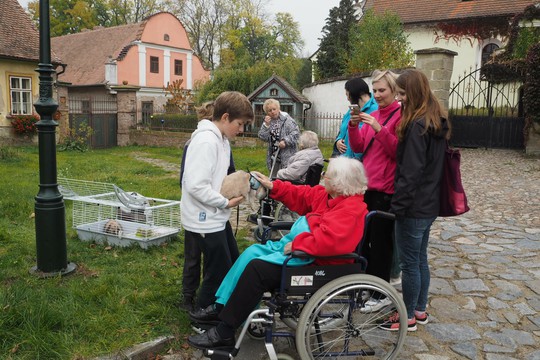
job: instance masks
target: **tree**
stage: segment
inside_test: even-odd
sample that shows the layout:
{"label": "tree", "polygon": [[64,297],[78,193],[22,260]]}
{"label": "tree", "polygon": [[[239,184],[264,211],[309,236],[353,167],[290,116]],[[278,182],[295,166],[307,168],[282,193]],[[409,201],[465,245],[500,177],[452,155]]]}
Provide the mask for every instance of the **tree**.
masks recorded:
{"label": "tree", "polygon": [[227,8],[226,3],[229,1],[223,0],[180,0],[169,5],[171,12],[175,14],[179,18],[186,29],[192,46],[195,52],[201,59],[204,65],[214,71],[217,64],[219,55],[223,42],[223,28],[227,17],[226,12]]}
{"label": "tree", "polygon": [[[83,29],[88,28],[90,29],[97,25],[97,19],[95,18],[90,5],[86,0],[50,0],[50,32],[52,37],[64,35],[79,32]],[[33,0],[28,5],[28,9],[37,25],[39,18],[39,0]]]}
{"label": "tree", "polygon": [[317,56],[316,67],[316,78],[324,78],[344,75],[347,65],[346,61],[350,55],[350,42],[349,40],[350,30],[357,21],[355,15],[354,0],[341,0],[338,6],[331,9],[327,18],[326,23],[322,30],[323,35],[320,41],[319,52]]}
{"label": "tree", "polygon": [[293,86],[298,87],[296,80],[303,61],[302,59],[289,57],[287,58],[271,62],[267,61],[261,61],[245,69],[240,68],[222,67],[217,68],[215,72],[212,80],[205,83],[201,86],[197,88],[197,103],[214,99],[222,92],[231,90],[238,91],[247,95],[253,91],[273,74],[276,74],[286,79]]}
{"label": "tree", "polygon": [[300,69],[297,74],[296,79],[296,85],[298,89],[300,89],[309,84],[312,82],[312,69],[313,65],[311,61],[311,60],[307,59],[302,59],[302,64]]}
{"label": "tree", "polygon": [[[84,29],[91,29],[97,25],[107,27],[121,25],[140,21],[146,17],[160,11],[164,8],[159,0],[50,0],[50,18],[51,36],[58,36],[80,32]],[[39,0],[32,0],[28,5],[28,9],[34,21],[37,23],[39,19]]]}
{"label": "tree", "polygon": [[398,15],[390,12],[386,12],[382,15],[377,15],[369,9],[364,15],[361,21],[351,29],[349,39],[351,50],[350,55],[346,62],[348,74],[372,71],[376,69],[394,69],[408,67],[414,65],[414,56],[413,52]]}

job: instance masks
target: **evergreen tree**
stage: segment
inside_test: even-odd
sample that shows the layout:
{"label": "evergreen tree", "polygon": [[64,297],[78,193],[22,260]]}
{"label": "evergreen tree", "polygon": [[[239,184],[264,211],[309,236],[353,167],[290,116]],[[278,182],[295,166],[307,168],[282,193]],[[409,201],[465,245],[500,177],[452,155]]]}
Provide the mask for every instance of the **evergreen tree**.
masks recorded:
{"label": "evergreen tree", "polygon": [[369,9],[364,15],[359,23],[353,26],[349,38],[351,48],[351,52],[346,60],[346,73],[351,74],[365,72],[370,72],[376,69],[395,69],[408,67],[414,65],[414,54],[410,45],[399,16],[395,13],[387,12],[379,16]]}
{"label": "evergreen tree", "polygon": [[346,70],[346,62],[351,52],[349,38],[350,30],[357,21],[355,15],[354,0],[341,0],[338,6],[331,9],[327,18],[326,23],[322,30],[323,35],[320,40],[319,53],[317,54],[316,73],[316,78],[324,78],[344,75]]}

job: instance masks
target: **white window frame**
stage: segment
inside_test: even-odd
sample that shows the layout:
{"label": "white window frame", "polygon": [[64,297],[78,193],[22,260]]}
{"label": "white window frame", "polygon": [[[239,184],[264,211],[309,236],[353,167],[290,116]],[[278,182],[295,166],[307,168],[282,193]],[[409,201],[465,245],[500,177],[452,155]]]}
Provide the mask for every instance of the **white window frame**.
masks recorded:
{"label": "white window frame", "polygon": [[[21,76],[9,75],[10,99],[10,111],[11,115],[32,115],[33,104],[32,87],[32,78],[27,76]],[[23,80],[28,80],[28,88],[23,87]],[[17,81],[15,88],[13,85],[13,80]]]}

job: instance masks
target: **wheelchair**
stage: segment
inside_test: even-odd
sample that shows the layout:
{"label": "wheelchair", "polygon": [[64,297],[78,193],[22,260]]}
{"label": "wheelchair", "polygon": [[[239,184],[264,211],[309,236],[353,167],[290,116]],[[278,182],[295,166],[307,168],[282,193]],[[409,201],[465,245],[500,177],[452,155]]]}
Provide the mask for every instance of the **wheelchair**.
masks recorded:
{"label": "wheelchair", "polygon": [[[288,231],[282,227],[271,229],[268,225],[272,222],[280,222],[284,221],[289,222],[293,222],[299,218],[299,215],[286,207],[283,203],[273,200],[268,195],[261,200],[257,220],[257,226],[254,231],[254,237],[256,241],[261,242],[269,238],[269,231],[274,230],[276,231],[275,236],[280,238],[284,236]],[[319,164],[313,164],[308,169],[306,173],[306,177],[304,182],[289,181],[296,185],[305,185],[314,186],[319,184],[320,182],[322,171],[324,166]]]}
{"label": "wheelchair", "polygon": [[[232,350],[205,350],[204,355],[213,360],[233,359],[239,352],[241,344],[246,333],[264,339],[267,352],[270,360],[291,360],[296,359],[306,360],[327,358],[336,359],[357,359],[365,357],[372,359],[395,359],[404,343],[407,332],[407,318],[406,309],[400,294],[387,282],[379,278],[365,274],[367,260],[360,255],[362,241],[353,253],[330,257],[354,259],[354,263],[338,265],[293,267],[287,267],[287,262],[294,257],[310,257],[310,255],[299,251],[293,252],[283,265],[280,288],[262,300],[265,306],[250,313]],[[382,294],[390,300],[390,304],[377,312],[363,312],[363,306],[373,293]],[[272,341],[275,337],[294,339],[297,353],[294,357],[285,353],[277,353]],[[398,331],[383,330],[379,326],[397,312],[401,323]],[[373,210],[366,216],[366,225],[374,216],[393,219],[393,214]],[[290,327],[290,331],[278,331],[274,329],[278,318]],[[267,227],[286,227],[292,224],[282,223],[271,223]]]}

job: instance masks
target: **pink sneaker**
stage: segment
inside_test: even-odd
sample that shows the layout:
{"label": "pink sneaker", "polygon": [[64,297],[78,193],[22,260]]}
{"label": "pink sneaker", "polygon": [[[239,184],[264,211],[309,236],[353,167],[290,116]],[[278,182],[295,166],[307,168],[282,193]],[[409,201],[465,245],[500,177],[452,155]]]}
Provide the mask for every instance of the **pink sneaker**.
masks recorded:
{"label": "pink sneaker", "polygon": [[[385,320],[379,327],[384,330],[391,331],[398,331],[400,326],[399,319],[399,315],[396,311],[395,313]],[[416,318],[413,318],[408,320],[408,324],[407,331],[417,331]]]}
{"label": "pink sneaker", "polygon": [[415,315],[416,323],[419,324],[424,325],[428,323],[429,321],[429,314],[426,312],[420,315],[416,312],[415,311]]}

